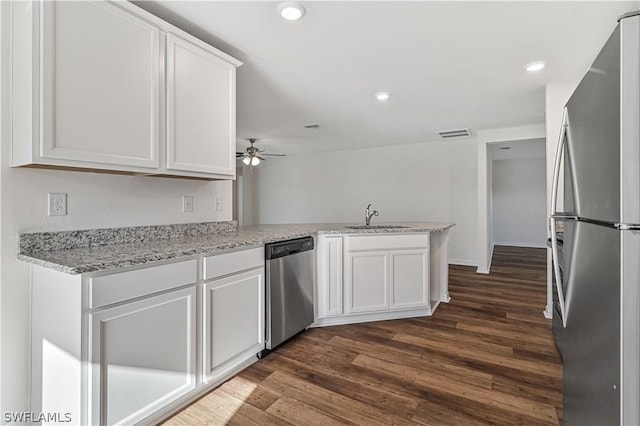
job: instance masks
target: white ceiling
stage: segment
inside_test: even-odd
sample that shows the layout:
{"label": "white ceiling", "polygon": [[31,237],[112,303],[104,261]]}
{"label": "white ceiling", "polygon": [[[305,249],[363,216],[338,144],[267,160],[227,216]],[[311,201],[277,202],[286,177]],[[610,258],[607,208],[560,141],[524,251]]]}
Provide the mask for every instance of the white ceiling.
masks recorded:
{"label": "white ceiling", "polygon": [[[257,146],[270,152],[293,154],[425,142],[440,140],[435,131],[469,127],[474,134],[478,130],[544,123],[544,88],[547,83],[580,79],[614,28],[618,15],[640,8],[639,1],[576,1],[492,2],[404,1],[300,1],[306,8],[306,15],[298,22],[283,21],[276,12],[277,1],[143,1],[136,4],[244,62],[237,72],[237,133],[239,151],[248,145],[243,139],[251,137],[260,139]],[[523,65],[536,60],[545,60],[548,66],[540,73],[525,73]],[[389,90],[392,99],[385,103],[376,102],[374,93]],[[308,124],[321,124],[317,130],[304,129]]]}

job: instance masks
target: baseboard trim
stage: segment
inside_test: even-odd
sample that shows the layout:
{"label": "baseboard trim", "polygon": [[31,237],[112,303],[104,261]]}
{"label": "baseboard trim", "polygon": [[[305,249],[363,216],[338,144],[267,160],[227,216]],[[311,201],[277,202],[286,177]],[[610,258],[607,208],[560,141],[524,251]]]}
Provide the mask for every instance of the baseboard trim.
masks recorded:
{"label": "baseboard trim", "polygon": [[450,265],[471,266],[475,267],[479,266],[477,260],[459,259],[451,259],[451,258],[447,261]]}
{"label": "baseboard trim", "polygon": [[499,246],[510,246],[514,247],[533,248],[545,248],[547,247],[546,242],[544,243],[534,243],[512,242],[495,242],[494,245]]}
{"label": "baseboard trim", "polygon": [[476,273],[485,274],[489,274],[491,266],[492,260],[493,255],[496,243],[492,243],[491,246],[487,265],[485,266],[478,266]]}

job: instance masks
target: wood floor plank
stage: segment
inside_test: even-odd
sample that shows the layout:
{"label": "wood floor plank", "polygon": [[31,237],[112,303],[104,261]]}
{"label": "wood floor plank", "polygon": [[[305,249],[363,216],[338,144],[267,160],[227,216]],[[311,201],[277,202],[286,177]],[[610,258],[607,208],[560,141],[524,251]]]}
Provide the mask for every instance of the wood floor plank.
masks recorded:
{"label": "wood floor plank", "polygon": [[477,274],[473,267],[451,265],[449,271],[450,304],[441,303],[433,316],[309,329],[165,422],[170,425],[336,425],[341,424],[372,425],[394,424],[439,426],[534,425],[562,425],[562,364],[553,340],[550,321],[542,316],[546,303],[546,249],[496,246],[490,274]]}
{"label": "wood floor plank", "polygon": [[220,386],[219,390],[228,394],[236,398],[261,410],[265,410],[281,397],[282,395],[261,385],[253,382],[242,377],[236,377],[235,379],[227,382]]}
{"label": "wood floor plank", "polygon": [[324,426],[343,425],[348,425],[353,423],[338,419],[309,405],[292,398],[282,397],[266,411],[275,416],[287,421],[294,425]]}
{"label": "wood floor plank", "polygon": [[380,360],[364,355],[360,355],[355,359],[354,364],[367,368],[385,372],[391,375],[402,375],[419,384],[427,386],[432,393],[446,393],[457,399],[466,399],[478,402],[489,407],[496,408],[512,412],[516,414],[523,415],[552,424],[559,424],[555,409],[552,405],[542,403],[500,392],[482,389],[460,382],[453,383],[434,376],[422,374],[420,370],[408,366],[395,364]]}
{"label": "wood floor plank", "polygon": [[446,361],[444,358],[433,356],[429,354],[423,356],[419,351],[410,352],[405,350],[399,351],[394,348],[382,347],[367,343],[344,338],[340,336],[337,336],[328,343],[344,347],[348,347],[354,350],[358,350],[362,354],[370,354],[370,356],[381,360],[412,367],[420,369],[424,374],[428,374],[446,377],[452,380],[469,383],[482,388],[491,388],[492,380],[491,375],[457,364]]}
{"label": "wood floor plank", "polygon": [[424,400],[419,405],[413,418],[414,421],[422,425],[429,426],[487,426],[493,424],[479,418],[475,418],[464,413],[434,402],[429,400]]}
{"label": "wood floor plank", "polygon": [[411,425],[411,422],[371,405],[362,403],[356,400],[328,390],[315,384],[285,373],[275,372],[265,380],[264,385],[269,387],[289,397],[309,405],[324,412],[329,412],[344,421],[363,426],[374,424],[387,425]]}
{"label": "wood floor plank", "polygon": [[551,377],[557,377],[563,372],[560,365],[543,362],[534,362],[496,354],[479,351],[474,348],[465,345],[450,342],[446,343],[447,347],[443,347],[442,343],[431,339],[404,334],[399,334],[394,337],[394,340],[410,343],[430,348],[438,348],[444,351],[451,352],[455,352],[457,357],[463,357],[468,359],[497,365],[501,367],[539,374]]}
{"label": "wood floor plank", "polygon": [[384,410],[404,418],[410,418],[421,399],[402,393],[395,393],[389,388],[378,383],[370,383],[359,376],[356,382],[351,374],[342,374],[345,370],[352,369],[351,364],[336,365],[331,360],[329,351],[325,356],[318,358],[313,365],[305,364],[297,360],[288,358],[276,353],[270,356],[270,361],[276,363],[281,371],[294,375],[331,391]]}

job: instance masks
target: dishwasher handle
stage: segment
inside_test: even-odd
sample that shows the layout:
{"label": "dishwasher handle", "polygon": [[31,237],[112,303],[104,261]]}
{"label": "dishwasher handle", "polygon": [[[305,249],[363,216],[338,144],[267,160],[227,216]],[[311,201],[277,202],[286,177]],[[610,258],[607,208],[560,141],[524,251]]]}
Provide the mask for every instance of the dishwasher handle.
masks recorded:
{"label": "dishwasher handle", "polygon": [[301,238],[266,244],[265,247],[265,256],[266,260],[271,260],[307,251],[314,249],[314,241],[312,236]]}

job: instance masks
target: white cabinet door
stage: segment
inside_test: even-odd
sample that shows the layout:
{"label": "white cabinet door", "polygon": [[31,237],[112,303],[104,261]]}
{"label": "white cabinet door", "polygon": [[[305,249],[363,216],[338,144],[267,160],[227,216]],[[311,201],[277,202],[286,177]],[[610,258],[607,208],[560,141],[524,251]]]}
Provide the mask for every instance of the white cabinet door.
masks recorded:
{"label": "white cabinet door", "polygon": [[89,390],[91,411],[89,416],[92,424],[133,424],[194,389],[196,384],[196,289],[192,287],[152,297],[90,314],[90,326],[91,334],[89,363],[91,370],[91,383]]}
{"label": "white cabinet door", "polygon": [[235,176],[235,66],[201,47],[168,33],[167,43],[167,169],[180,171],[199,172],[231,176]]}
{"label": "white cabinet door", "polygon": [[204,283],[204,295],[203,299],[204,325],[203,381],[215,380],[223,375],[228,371],[251,358],[255,359],[257,353],[264,349],[264,268],[260,268]]}
{"label": "white cabinet door", "polygon": [[43,126],[42,157],[46,158],[156,169],[159,165],[158,156],[159,151],[161,70],[160,29],[110,3],[75,1],[43,2],[44,14],[42,33],[43,53]]}
{"label": "white cabinet door", "polygon": [[349,313],[368,312],[384,310],[388,309],[389,304],[388,299],[389,280],[388,263],[389,251],[363,251],[349,253],[349,274],[347,295],[348,299],[347,308]]}
{"label": "white cabinet door", "polygon": [[343,315],[343,238],[340,236],[336,237],[332,236],[320,236],[318,239],[318,260],[317,303],[317,317],[321,318],[339,315]]}
{"label": "white cabinet door", "polygon": [[429,254],[428,250],[420,249],[418,250],[398,250],[390,251],[390,272],[391,278],[390,282],[391,286],[390,291],[390,309],[425,307],[429,305]]}

